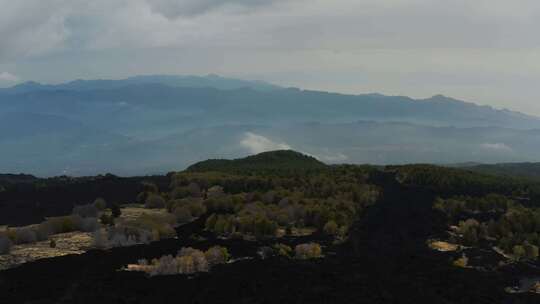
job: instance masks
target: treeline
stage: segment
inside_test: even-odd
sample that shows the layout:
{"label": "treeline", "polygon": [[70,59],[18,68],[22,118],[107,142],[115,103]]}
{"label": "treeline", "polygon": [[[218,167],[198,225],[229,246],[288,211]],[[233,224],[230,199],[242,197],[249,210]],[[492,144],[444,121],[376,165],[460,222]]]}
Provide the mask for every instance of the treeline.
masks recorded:
{"label": "treeline", "polygon": [[516,197],[531,196],[537,197],[540,192],[540,184],[533,181],[505,176],[499,176],[479,173],[468,170],[453,168],[430,165],[405,165],[403,166],[388,166],[385,170],[395,172],[399,181],[408,185],[425,187],[440,195],[464,195],[479,196],[486,195],[490,193],[497,193]]}

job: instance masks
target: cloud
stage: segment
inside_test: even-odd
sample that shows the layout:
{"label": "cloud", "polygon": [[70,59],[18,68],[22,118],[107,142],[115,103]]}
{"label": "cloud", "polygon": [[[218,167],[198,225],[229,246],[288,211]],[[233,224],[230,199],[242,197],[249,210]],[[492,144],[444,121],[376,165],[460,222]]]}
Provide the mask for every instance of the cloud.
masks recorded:
{"label": "cloud", "polygon": [[0,82],[16,82],[20,81],[20,78],[15,75],[8,72],[1,72],[0,75]]}
{"label": "cloud", "polygon": [[332,154],[328,154],[329,152],[326,153],[321,155],[319,155],[313,156],[320,160],[324,162],[333,163],[342,163],[348,160],[349,158],[348,156],[344,154],[339,152]]}
{"label": "cloud", "polygon": [[0,0],[0,64],[2,68],[42,82],[70,81],[74,78],[117,78],[135,74],[159,73],[176,74],[201,74],[216,73],[247,78],[258,78],[283,85],[351,93],[372,92],[420,97],[442,94],[487,104],[540,114],[535,85],[540,75],[540,36],[535,32],[540,26],[540,0],[509,1],[505,0],[361,0],[117,0]]}
{"label": "cloud", "polygon": [[249,153],[256,154],[269,151],[280,150],[288,150],[293,149],[288,144],[275,142],[266,137],[250,132],[246,132],[243,139],[240,141],[241,146],[249,150]]}
{"label": "cloud", "polygon": [[506,152],[512,152],[513,150],[511,147],[503,143],[485,143],[481,144],[481,146],[483,149],[495,151]]}
{"label": "cloud", "polygon": [[34,0],[24,0],[20,1],[0,0],[0,36],[0,61],[4,58],[16,58],[41,54],[61,48],[69,35],[69,31],[65,26],[65,21],[69,12],[66,6],[62,5],[67,1],[61,0],[52,0],[48,1]]}
{"label": "cloud", "polygon": [[199,15],[210,11],[226,7],[240,9],[253,9],[265,6],[271,5],[278,0],[179,0],[147,0],[153,11],[154,11],[168,18],[173,19],[180,17],[186,17]]}

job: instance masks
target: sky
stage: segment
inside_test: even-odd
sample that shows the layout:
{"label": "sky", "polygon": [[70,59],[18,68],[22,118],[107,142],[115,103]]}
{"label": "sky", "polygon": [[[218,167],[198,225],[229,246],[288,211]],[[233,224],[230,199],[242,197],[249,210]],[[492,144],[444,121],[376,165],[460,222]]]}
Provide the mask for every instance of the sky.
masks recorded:
{"label": "sky", "polygon": [[210,74],[268,81],[280,85],[356,94],[377,92],[389,95],[403,95],[419,98],[440,94],[498,108],[506,108],[540,116],[539,92],[537,88],[540,77],[540,0],[228,0],[0,0],[0,88],[31,80],[47,83],[57,83],[76,79],[119,78],[144,74]]}

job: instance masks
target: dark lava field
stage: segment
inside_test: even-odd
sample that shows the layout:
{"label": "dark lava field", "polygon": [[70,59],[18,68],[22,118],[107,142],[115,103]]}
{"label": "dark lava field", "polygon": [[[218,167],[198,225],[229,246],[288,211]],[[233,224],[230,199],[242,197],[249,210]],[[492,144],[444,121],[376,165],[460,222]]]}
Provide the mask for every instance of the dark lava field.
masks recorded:
{"label": "dark lava field", "polygon": [[[382,188],[383,194],[350,229],[349,238],[341,244],[333,245],[331,240],[319,234],[303,237],[287,237],[280,242],[292,245],[314,240],[323,245],[325,258],[301,261],[275,256],[261,260],[256,251],[267,241],[248,241],[216,238],[204,231],[204,217],[177,229],[178,238],[159,241],[150,244],[110,249],[105,251],[93,250],[81,255],[74,255],[41,260],[0,272],[0,303],[393,303],[540,303],[540,296],[531,293],[513,294],[505,292],[505,287],[515,285],[523,275],[540,276],[540,270],[530,267],[511,266],[496,272],[454,267],[449,261],[453,254],[430,250],[426,244],[428,238],[444,234],[447,228],[444,218],[433,210],[432,205],[435,195],[432,190],[417,186],[407,186],[397,182],[394,173],[380,173],[372,176],[370,182]],[[188,276],[182,275],[148,277],[141,273],[120,271],[122,267],[141,258],[151,258],[175,253],[183,246],[205,249],[214,244],[226,246],[233,258],[250,258],[215,267],[211,272]]]}

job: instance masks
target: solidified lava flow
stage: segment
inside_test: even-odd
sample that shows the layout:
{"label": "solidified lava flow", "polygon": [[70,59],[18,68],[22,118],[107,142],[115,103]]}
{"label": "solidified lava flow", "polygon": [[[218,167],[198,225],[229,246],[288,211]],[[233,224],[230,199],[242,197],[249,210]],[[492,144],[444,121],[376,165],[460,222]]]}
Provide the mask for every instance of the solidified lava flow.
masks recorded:
{"label": "solidified lava flow", "polygon": [[[248,240],[229,238],[219,238],[205,230],[206,215],[176,229],[178,237],[140,245],[102,250],[91,250],[81,255],[72,255],[40,260],[0,272],[0,303],[277,303],[414,303],[422,301],[432,303],[538,303],[538,296],[533,294],[512,294],[505,292],[505,286],[512,285],[520,276],[517,270],[491,272],[453,266],[447,254],[431,250],[425,243],[432,236],[444,235],[447,225],[445,218],[431,207],[437,194],[428,187],[398,183],[394,172],[373,173],[369,182],[381,188],[381,194],[375,204],[366,208],[351,226],[348,238],[343,242],[336,242],[320,233],[304,236],[286,236],[278,241],[291,246],[314,241],[323,245],[324,258],[301,260],[274,256],[262,259],[257,254],[261,247],[270,246],[276,242],[270,239]],[[148,277],[142,273],[119,271],[125,266],[143,257],[149,259],[175,253],[183,247],[206,249],[214,245],[226,246],[233,258],[251,257],[233,263],[218,265],[208,272],[198,274]]]}

